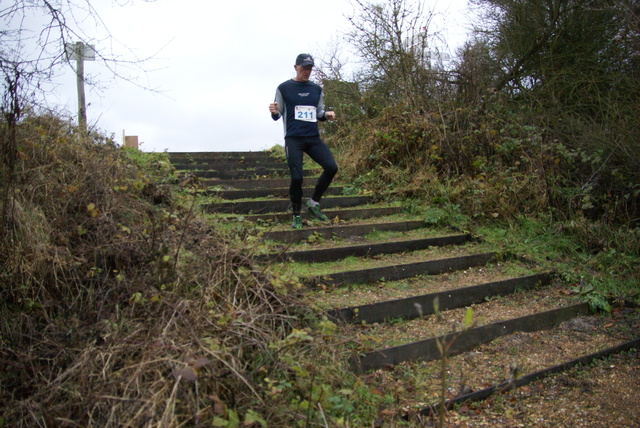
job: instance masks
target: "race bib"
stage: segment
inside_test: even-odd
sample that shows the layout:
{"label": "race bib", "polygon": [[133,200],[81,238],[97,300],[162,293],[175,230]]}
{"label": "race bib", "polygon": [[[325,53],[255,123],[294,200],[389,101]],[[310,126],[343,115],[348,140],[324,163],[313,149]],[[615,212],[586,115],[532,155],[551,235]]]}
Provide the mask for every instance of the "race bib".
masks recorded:
{"label": "race bib", "polygon": [[316,107],[312,106],[295,106],[295,119],[297,120],[309,122],[317,122],[316,111]]}

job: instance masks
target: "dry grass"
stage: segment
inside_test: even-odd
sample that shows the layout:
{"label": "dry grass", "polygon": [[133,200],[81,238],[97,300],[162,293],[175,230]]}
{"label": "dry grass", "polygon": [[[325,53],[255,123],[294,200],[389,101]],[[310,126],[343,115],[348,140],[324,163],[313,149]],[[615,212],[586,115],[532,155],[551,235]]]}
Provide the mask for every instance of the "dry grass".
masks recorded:
{"label": "dry grass", "polygon": [[278,346],[298,323],[296,298],[277,292],[269,277],[243,249],[243,233],[220,231],[194,212],[191,197],[174,192],[166,177],[172,177],[163,156],[150,159],[121,149],[97,134],[82,139],[64,121],[51,117],[34,117],[17,127],[17,164],[13,171],[3,162],[3,211],[0,262],[0,402],[4,403],[0,418],[10,426],[199,426],[252,413],[273,420],[296,416],[277,414],[276,398],[264,393],[263,378],[286,371]]}

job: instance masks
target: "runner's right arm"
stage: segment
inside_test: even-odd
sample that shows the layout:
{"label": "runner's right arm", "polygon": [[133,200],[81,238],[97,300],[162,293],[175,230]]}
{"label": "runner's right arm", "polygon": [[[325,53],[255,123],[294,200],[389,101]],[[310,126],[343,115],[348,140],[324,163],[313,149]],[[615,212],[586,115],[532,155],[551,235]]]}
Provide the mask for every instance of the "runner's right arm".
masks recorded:
{"label": "runner's right arm", "polygon": [[277,121],[283,114],[284,108],[284,101],[281,93],[279,89],[277,89],[275,97],[274,103],[270,104],[270,110],[273,121]]}

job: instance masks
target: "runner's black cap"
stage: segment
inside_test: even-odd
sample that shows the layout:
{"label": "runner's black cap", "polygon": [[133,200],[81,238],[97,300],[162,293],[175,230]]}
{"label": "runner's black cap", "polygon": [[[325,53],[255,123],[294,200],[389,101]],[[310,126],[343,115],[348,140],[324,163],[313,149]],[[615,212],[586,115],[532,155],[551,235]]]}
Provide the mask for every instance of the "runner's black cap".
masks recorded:
{"label": "runner's black cap", "polygon": [[310,66],[308,65],[314,66],[314,60],[312,56],[308,54],[301,54],[297,56],[296,61],[296,65],[305,66]]}

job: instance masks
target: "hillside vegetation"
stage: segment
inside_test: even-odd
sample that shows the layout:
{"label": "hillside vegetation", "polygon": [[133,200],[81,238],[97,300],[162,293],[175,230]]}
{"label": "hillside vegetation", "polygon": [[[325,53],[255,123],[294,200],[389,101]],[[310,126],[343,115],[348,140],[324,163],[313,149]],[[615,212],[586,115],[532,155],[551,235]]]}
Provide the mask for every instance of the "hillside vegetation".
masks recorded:
{"label": "hillside vegetation", "polygon": [[520,223],[524,217],[534,218],[547,233],[567,233],[578,239],[580,249],[595,256],[603,253],[640,255],[640,78],[640,8],[634,3],[623,0],[596,2],[575,0],[546,3],[482,0],[472,1],[480,10],[473,36],[459,51],[452,66],[439,61],[437,45],[425,30],[430,15],[402,0],[391,0],[377,5],[360,3],[361,11],[351,19],[354,29],[348,41],[362,57],[363,67],[349,80],[335,61],[327,61],[323,72],[328,104],[345,113],[339,122],[326,128],[327,139],[339,150],[341,171],[374,195],[407,198],[407,206],[426,206],[458,212],[472,220],[507,226]]}
{"label": "hillside vegetation", "polygon": [[[266,419],[282,427],[304,417],[304,395],[317,389],[334,390],[351,377],[341,374],[334,386],[327,371],[321,384],[293,387],[288,370],[306,370],[305,365],[319,360],[324,343],[322,325],[317,333],[293,295],[295,283],[273,276],[256,266],[246,248],[256,243],[243,226],[223,228],[207,222],[194,206],[194,197],[186,190],[194,185],[187,180],[179,184],[165,155],[144,154],[115,146],[112,141],[98,135],[83,136],[59,118],[48,116],[29,116],[16,126],[15,164],[2,164],[2,187],[0,336],[1,350],[0,425],[81,426],[179,426],[186,422],[218,426],[261,425]],[[289,400],[296,412],[288,413]]]}
{"label": "hillside vegetation", "polygon": [[[27,109],[28,100],[17,98],[9,86],[0,121],[0,426],[374,426],[383,400],[345,367],[347,351],[331,322],[316,317],[300,300],[298,279],[273,272],[255,261],[263,243],[244,222],[210,222],[199,209],[198,185],[191,175],[177,176],[165,154],[147,154],[120,148],[106,135],[82,132],[62,117]],[[340,121],[324,127],[325,139],[336,151],[342,180],[379,199],[402,200],[408,212],[421,215],[427,223],[479,232],[503,250],[535,259],[552,258],[564,267],[559,275],[570,284],[583,284],[589,298],[602,303],[607,298],[638,300],[640,244],[640,6],[628,0],[603,1],[565,0],[552,3],[476,0],[486,13],[476,37],[460,51],[454,67],[448,69],[429,55],[430,43],[421,13],[399,0],[376,5],[358,2],[362,12],[351,19],[355,30],[348,39],[362,56],[363,69],[349,79],[330,66],[322,68],[328,104],[338,112]]]}
{"label": "hillside vegetation", "polygon": [[[494,204],[503,206],[500,196],[511,201],[504,214],[550,211],[556,219],[564,219],[577,215],[615,225],[637,227],[640,216],[639,136],[640,88],[640,12],[637,5],[627,2],[560,1],[553,5],[475,0],[486,10],[473,38],[459,51],[454,67],[439,65],[437,52],[419,24],[428,18],[404,2],[393,0],[381,5],[364,7],[356,21],[352,44],[362,53],[364,66],[350,83],[329,65],[324,74],[329,104],[346,113],[341,122],[328,130],[348,161],[343,163],[354,176],[370,172],[396,176],[400,182],[437,194],[438,184],[449,182],[472,182],[478,190],[492,192]],[[476,216],[499,211],[494,205],[474,209]],[[438,179],[430,186],[424,186],[425,179]]]}

